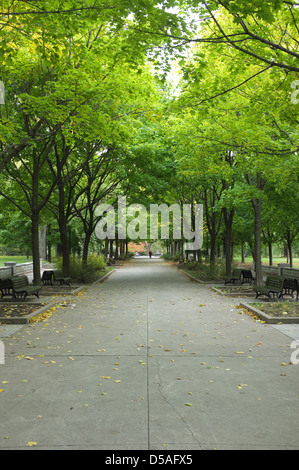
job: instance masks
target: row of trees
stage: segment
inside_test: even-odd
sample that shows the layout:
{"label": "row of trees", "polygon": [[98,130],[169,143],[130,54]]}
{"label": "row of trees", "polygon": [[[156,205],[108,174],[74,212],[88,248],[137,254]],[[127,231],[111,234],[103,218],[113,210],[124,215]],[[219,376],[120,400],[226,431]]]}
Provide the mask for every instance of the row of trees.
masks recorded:
{"label": "row of trees", "polygon": [[[57,226],[59,230],[64,275],[69,273],[69,226],[72,220],[81,222],[84,234],[83,249],[83,263],[87,260],[89,244],[96,224],[95,209],[100,201],[116,199],[118,192],[128,192],[128,185],[136,186],[138,170],[145,162],[135,163],[135,156],[130,153],[130,149],[145,121],[151,118],[158,100],[157,89],[145,56],[146,46],[142,46],[133,38],[130,15],[140,8],[136,5],[103,4],[87,1],[77,2],[49,0],[42,5],[38,2],[23,2],[15,1],[2,3],[1,53],[3,58],[0,68],[0,74],[5,85],[5,105],[1,106],[0,194],[24,216],[30,220],[35,283],[40,283],[39,250],[39,230],[41,225]],[[4,224],[13,210],[2,201]]]}
{"label": "row of trees", "polygon": [[214,262],[216,242],[222,217],[224,226],[226,255],[226,272],[230,275],[231,263],[231,248],[233,240],[247,241],[253,248],[257,282],[262,282],[261,256],[262,240],[268,244],[270,251],[273,244],[279,240],[287,244],[292,264],[292,245],[299,233],[299,227],[296,208],[298,204],[298,107],[291,102],[292,83],[297,77],[298,42],[296,38],[298,30],[298,6],[288,2],[277,2],[277,12],[273,2],[245,2],[234,6],[229,2],[217,2],[223,6],[215,13],[206,5],[209,16],[202,26],[202,34],[207,40],[195,45],[190,62],[183,68],[185,85],[177,105],[185,119],[177,123],[183,139],[187,139],[186,154],[181,161],[185,178],[195,178],[197,189],[201,191],[206,210],[206,222],[210,240],[211,261]]}
{"label": "row of trees", "polygon": [[[261,265],[262,242],[270,248],[278,241],[286,242],[291,257],[293,243],[298,238],[299,228],[296,212],[298,204],[298,107],[291,98],[298,75],[298,6],[295,2],[250,0],[246,2],[175,0],[101,4],[97,1],[48,0],[43,2],[2,1],[0,45],[3,60],[0,66],[0,77],[5,85],[5,105],[0,105],[0,187],[3,228],[13,220],[30,221],[35,283],[40,281],[38,231],[42,224],[57,229],[62,252],[64,275],[69,274],[70,228],[79,227],[83,235],[82,258],[85,263],[97,220],[95,209],[100,202],[116,204],[118,195],[126,195],[128,204],[138,202],[148,207],[152,203],[204,204],[204,248],[209,248],[210,264],[214,264],[220,244],[224,246],[227,275],[231,269],[233,243],[252,247],[258,281],[262,280]],[[175,90],[165,78],[172,61],[173,68],[181,80]],[[201,259],[201,251],[195,255]],[[177,239],[175,245],[182,247]]]}

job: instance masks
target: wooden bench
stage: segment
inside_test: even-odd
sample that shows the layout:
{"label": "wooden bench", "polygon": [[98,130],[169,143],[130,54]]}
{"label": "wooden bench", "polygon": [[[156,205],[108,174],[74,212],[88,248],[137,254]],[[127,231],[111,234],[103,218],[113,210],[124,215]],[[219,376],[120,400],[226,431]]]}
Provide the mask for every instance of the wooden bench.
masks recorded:
{"label": "wooden bench", "polygon": [[253,288],[256,293],[256,298],[257,298],[261,295],[265,295],[271,298],[272,293],[274,298],[276,294],[277,298],[279,298],[282,296],[283,288],[284,278],[283,278],[279,276],[275,276],[271,275],[273,276],[267,276],[265,285],[263,286],[254,286]]}
{"label": "wooden bench", "polygon": [[239,268],[235,268],[234,270],[233,268],[232,275],[230,276],[224,276],[225,285],[229,283],[241,282],[241,280],[242,270]]}
{"label": "wooden bench", "polygon": [[109,258],[107,262],[106,261],[107,266],[111,266],[115,264],[115,260],[113,258]]}
{"label": "wooden bench", "polygon": [[296,300],[298,300],[299,292],[299,284],[297,279],[284,279],[282,297],[286,296],[284,295],[290,295],[293,299],[294,297],[294,292],[297,292],[296,296]]}
{"label": "wooden bench", "polygon": [[245,270],[243,269],[241,273],[242,280],[242,284],[246,283],[244,282],[249,282],[251,284],[254,280],[255,279],[253,275],[251,270]]}
{"label": "wooden bench", "polygon": [[52,285],[53,287],[53,270],[45,270],[42,275],[42,277],[41,279],[44,285]]}
{"label": "wooden bench", "polygon": [[61,285],[70,285],[71,278],[69,277],[64,277],[63,278],[62,273],[63,272],[55,270],[57,271],[53,271],[53,275],[54,283]]}
{"label": "wooden bench", "polygon": [[13,288],[11,278],[6,278],[8,279],[1,279],[0,282],[0,286],[1,298],[2,298],[7,295],[13,295]]}
{"label": "wooden bench", "polygon": [[24,299],[29,295],[35,295],[38,299],[39,295],[39,291],[41,288],[41,286],[37,286],[31,285],[29,283],[28,277],[24,275],[25,276],[16,276],[11,278],[12,285],[12,289],[13,297],[18,298],[24,298]]}

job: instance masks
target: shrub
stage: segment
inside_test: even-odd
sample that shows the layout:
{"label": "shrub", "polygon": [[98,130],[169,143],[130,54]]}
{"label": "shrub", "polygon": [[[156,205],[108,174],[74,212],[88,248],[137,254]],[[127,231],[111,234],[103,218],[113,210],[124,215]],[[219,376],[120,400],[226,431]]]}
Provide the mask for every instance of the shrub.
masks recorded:
{"label": "shrub", "polygon": [[164,254],[160,257],[162,258],[169,261],[179,261],[181,259],[181,255],[179,254]]}
{"label": "shrub", "polygon": [[222,280],[225,273],[225,264],[222,260],[218,260],[213,264],[205,263],[201,263],[197,261],[185,261],[183,268],[187,271],[194,273],[194,276],[200,279],[205,280]]}
{"label": "shrub", "polygon": [[[70,277],[75,280],[79,282],[86,283],[90,283],[96,279],[100,271],[105,271],[106,267],[107,267],[102,255],[91,254],[93,255],[88,256],[87,263],[85,264],[82,263],[82,258],[75,256],[70,256]],[[62,259],[58,259],[56,263],[57,269],[62,269]]]}

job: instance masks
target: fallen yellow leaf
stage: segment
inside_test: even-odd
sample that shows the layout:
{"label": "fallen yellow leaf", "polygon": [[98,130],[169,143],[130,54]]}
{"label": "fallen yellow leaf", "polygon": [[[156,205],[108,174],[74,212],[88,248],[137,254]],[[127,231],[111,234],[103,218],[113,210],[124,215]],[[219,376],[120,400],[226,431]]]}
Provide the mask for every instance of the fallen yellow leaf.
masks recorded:
{"label": "fallen yellow leaf", "polygon": [[37,446],[38,444],[38,442],[34,441],[28,441],[26,445],[27,446],[32,447],[33,446]]}

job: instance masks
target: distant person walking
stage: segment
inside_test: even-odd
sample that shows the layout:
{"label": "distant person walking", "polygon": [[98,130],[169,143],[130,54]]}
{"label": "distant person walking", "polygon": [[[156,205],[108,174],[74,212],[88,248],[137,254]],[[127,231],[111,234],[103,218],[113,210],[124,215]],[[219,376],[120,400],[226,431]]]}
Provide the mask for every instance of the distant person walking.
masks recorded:
{"label": "distant person walking", "polygon": [[152,258],[152,251],[149,251],[149,257]]}

